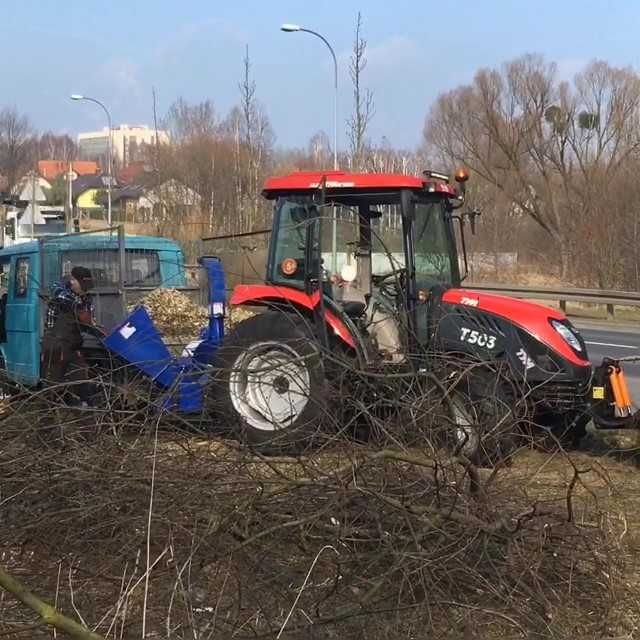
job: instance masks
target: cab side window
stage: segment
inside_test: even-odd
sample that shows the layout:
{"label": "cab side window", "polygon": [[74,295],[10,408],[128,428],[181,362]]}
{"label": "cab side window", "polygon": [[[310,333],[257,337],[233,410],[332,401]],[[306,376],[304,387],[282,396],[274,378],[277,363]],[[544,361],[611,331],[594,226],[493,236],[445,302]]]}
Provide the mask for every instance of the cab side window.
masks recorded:
{"label": "cab side window", "polygon": [[[313,217],[310,211],[309,203],[304,200],[281,199],[278,203],[276,214],[277,220],[276,233],[276,240],[273,246],[273,250],[270,280],[302,287],[306,273],[305,256],[306,236],[307,226]],[[283,270],[287,260],[291,266],[291,271],[286,274]]]}
{"label": "cab side window", "polygon": [[19,257],[16,261],[16,266],[14,288],[14,294],[15,298],[23,298],[27,297],[30,272],[30,257]]}

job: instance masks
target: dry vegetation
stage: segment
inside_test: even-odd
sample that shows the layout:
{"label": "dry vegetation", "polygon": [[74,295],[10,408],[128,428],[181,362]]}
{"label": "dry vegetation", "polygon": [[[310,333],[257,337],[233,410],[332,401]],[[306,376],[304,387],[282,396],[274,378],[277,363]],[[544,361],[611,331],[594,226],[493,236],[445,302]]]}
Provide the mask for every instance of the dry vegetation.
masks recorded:
{"label": "dry vegetation", "polygon": [[[81,412],[62,408],[58,388],[14,398],[3,414],[0,436],[1,491],[0,564],[63,612],[108,638],[158,638],[548,638],[632,638],[638,624],[638,515],[640,480],[634,460],[609,457],[603,447],[576,454],[541,453],[525,442],[494,470],[480,469],[436,446],[447,424],[440,405],[430,396],[418,420],[407,422],[406,405],[417,406],[419,389],[386,380],[384,420],[375,418],[361,395],[342,399],[345,413],[327,410],[327,421],[311,452],[295,457],[260,455],[237,443],[211,419],[188,421],[159,410],[160,399],[139,388],[137,400],[123,404],[111,388],[111,407]],[[5,592],[0,601],[0,633],[9,638],[51,638],[34,614]],[[358,413],[377,428],[366,443],[344,427],[346,413]]]}

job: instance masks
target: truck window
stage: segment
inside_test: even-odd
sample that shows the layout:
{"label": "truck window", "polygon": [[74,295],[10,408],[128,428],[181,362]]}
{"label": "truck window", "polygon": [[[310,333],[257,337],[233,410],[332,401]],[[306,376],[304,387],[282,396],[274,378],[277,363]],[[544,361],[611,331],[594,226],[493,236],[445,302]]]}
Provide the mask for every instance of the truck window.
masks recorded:
{"label": "truck window", "polygon": [[157,251],[141,250],[125,250],[126,274],[126,281],[128,285],[135,286],[157,286],[161,284],[160,262]]}
{"label": "truck window", "polygon": [[16,261],[15,286],[15,298],[23,298],[27,296],[28,290],[28,283],[30,272],[30,257],[18,257]]}
{"label": "truck window", "polygon": [[[62,276],[69,275],[73,266],[82,266],[91,269],[96,287],[114,287],[119,285],[119,258],[117,250],[102,249],[98,250],[71,250],[63,252],[62,261]],[[126,272],[124,278],[126,285],[150,287],[161,285],[160,262],[158,252],[154,250],[125,249],[125,260]]]}

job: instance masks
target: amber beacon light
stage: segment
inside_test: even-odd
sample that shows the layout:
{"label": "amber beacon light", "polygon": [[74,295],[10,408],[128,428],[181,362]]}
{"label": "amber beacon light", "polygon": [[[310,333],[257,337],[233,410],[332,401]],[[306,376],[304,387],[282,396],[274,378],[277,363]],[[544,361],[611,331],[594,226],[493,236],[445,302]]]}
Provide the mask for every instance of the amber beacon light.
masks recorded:
{"label": "amber beacon light", "polygon": [[281,264],[281,269],[283,274],[287,276],[292,276],[297,270],[298,266],[297,261],[293,258],[285,258]]}

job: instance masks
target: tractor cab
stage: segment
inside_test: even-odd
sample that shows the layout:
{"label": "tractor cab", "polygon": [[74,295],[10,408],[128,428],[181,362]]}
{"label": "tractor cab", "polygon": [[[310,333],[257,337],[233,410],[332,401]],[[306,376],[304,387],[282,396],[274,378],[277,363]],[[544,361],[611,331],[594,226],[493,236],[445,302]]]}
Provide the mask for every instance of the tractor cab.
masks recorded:
{"label": "tractor cab", "polygon": [[[294,300],[306,295],[312,308],[324,305],[330,325],[332,316],[347,325],[349,337],[360,347],[368,362],[379,359],[396,364],[403,362],[410,349],[426,342],[426,315],[424,305],[432,289],[458,286],[461,280],[455,234],[453,210],[462,203],[462,196],[444,175],[426,171],[423,177],[382,174],[352,174],[336,171],[324,173],[297,173],[267,181],[262,195],[275,202],[273,227],[267,267],[266,285],[273,287],[272,295]],[[464,183],[467,174],[461,173],[459,179]]]}

